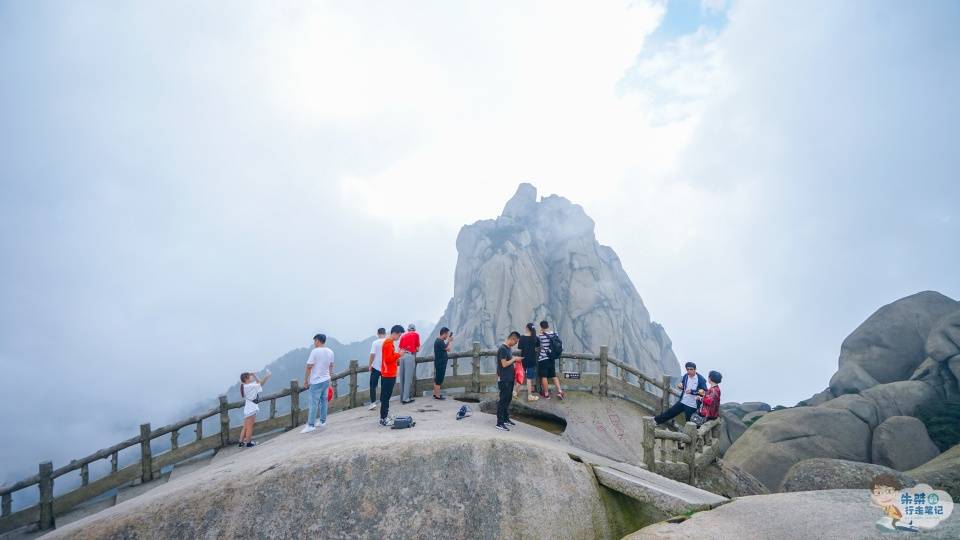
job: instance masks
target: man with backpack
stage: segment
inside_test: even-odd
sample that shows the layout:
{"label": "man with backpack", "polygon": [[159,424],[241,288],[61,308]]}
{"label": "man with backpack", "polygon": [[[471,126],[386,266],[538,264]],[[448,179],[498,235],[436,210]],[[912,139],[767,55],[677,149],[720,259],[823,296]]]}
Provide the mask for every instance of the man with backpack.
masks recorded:
{"label": "man with backpack", "polygon": [[545,319],[539,323],[541,331],[538,337],[540,344],[538,363],[538,372],[541,379],[541,396],[545,399],[550,399],[550,395],[548,383],[548,379],[552,378],[559,399],[563,401],[564,397],[556,371],[556,364],[562,353],[562,342],[558,335],[550,330],[549,324]]}
{"label": "man with backpack", "polygon": [[691,416],[697,411],[697,397],[703,395],[708,389],[707,383],[704,377],[696,372],[696,364],[688,361],[685,365],[686,371],[677,387],[683,392],[681,399],[665,411],[654,417],[655,422],[659,425],[664,424],[680,414],[684,414],[686,420],[690,420]]}

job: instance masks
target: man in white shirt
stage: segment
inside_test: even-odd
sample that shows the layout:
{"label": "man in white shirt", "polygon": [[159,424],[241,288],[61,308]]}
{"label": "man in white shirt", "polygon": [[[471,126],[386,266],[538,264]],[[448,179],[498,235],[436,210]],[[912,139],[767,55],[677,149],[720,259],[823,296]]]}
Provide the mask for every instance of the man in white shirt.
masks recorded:
{"label": "man in white shirt", "polygon": [[[327,394],[329,389],[333,373],[334,357],[334,352],[325,345],[326,339],[325,334],[316,334],[314,338],[314,347],[309,356],[306,364],[303,388],[308,389],[309,412],[306,426],[300,432],[307,433],[325,425],[328,408]],[[319,404],[321,418],[317,419],[317,408]]]}
{"label": "man in white shirt", "polygon": [[682,413],[687,421],[696,412],[698,396],[702,396],[707,391],[707,386],[705,378],[696,372],[696,364],[688,361],[685,365],[686,373],[681,379],[677,386],[682,391],[682,398],[665,411],[653,418],[658,425],[665,423],[675,417]]}
{"label": "man in white shirt", "polygon": [[372,344],[369,359],[369,370],[370,376],[369,380],[370,392],[370,403],[368,409],[371,410],[375,409],[377,405],[377,387],[381,376],[382,362],[382,352],[383,346],[386,336],[386,329],[381,327],[377,331],[377,338]]}

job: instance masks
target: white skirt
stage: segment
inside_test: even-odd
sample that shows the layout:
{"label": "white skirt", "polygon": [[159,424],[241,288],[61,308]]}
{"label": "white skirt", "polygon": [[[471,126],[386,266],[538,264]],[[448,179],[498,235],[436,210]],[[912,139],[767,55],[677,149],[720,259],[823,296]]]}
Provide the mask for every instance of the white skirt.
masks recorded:
{"label": "white skirt", "polygon": [[256,415],[259,411],[259,405],[250,400],[246,400],[243,410],[244,417],[248,417],[254,415]]}

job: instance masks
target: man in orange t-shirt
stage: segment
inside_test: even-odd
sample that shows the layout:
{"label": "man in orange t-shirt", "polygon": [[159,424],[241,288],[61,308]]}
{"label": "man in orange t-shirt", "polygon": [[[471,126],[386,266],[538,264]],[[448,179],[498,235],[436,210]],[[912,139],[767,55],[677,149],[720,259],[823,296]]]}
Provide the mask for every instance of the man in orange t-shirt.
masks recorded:
{"label": "man in orange t-shirt", "polygon": [[396,381],[398,369],[398,361],[401,356],[397,348],[397,344],[403,331],[402,325],[394,325],[391,329],[390,336],[384,340],[382,351],[381,366],[380,425],[385,426],[389,426],[393,424],[393,419],[388,417],[389,407],[389,403]]}
{"label": "man in orange t-shirt", "polygon": [[399,346],[402,356],[399,371],[399,377],[401,388],[401,403],[406,404],[415,401],[412,396],[414,389],[416,366],[416,355],[419,351],[420,347],[420,336],[416,331],[415,324],[410,324],[407,329],[407,332],[403,334],[399,341]]}

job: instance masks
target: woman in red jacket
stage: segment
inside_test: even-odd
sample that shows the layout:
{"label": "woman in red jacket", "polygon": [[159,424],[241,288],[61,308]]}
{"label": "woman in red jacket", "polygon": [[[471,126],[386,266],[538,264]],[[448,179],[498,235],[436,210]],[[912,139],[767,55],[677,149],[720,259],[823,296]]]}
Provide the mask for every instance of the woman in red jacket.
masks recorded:
{"label": "woman in red jacket", "polygon": [[380,426],[389,426],[393,424],[393,419],[388,417],[389,407],[389,403],[396,380],[398,368],[398,361],[401,355],[396,345],[404,331],[401,325],[392,325],[390,336],[384,340],[382,352],[382,357],[380,409]]}
{"label": "woman in red jacket", "polygon": [[719,410],[721,395],[721,391],[719,385],[722,379],[722,375],[716,371],[710,371],[708,375],[708,381],[709,387],[707,391],[699,390],[702,397],[702,405],[698,413],[706,420],[716,419],[719,415]]}

